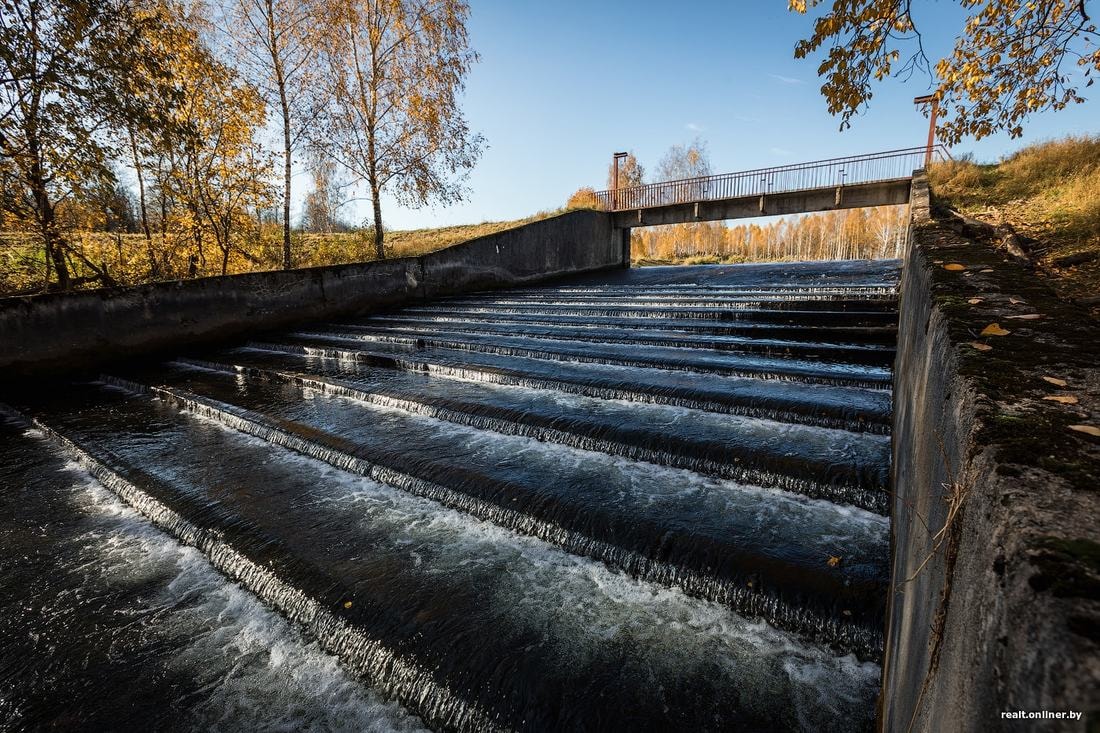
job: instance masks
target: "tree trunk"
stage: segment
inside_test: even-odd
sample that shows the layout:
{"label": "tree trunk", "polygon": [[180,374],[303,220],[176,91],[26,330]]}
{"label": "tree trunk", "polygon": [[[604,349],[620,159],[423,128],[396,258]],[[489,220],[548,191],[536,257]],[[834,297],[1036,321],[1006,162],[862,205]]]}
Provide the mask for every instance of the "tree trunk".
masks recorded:
{"label": "tree trunk", "polygon": [[374,219],[374,239],[376,260],[385,260],[384,243],[384,232],[380,199],[380,187],[378,179],[376,150],[375,131],[372,124],[368,123],[367,136],[369,165],[368,176],[372,202]]}
{"label": "tree trunk", "polygon": [[58,287],[62,290],[68,290],[70,286],[70,276],[68,264],[64,256],[63,247],[60,236],[57,231],[54,208],[44,184],[39,177],[32,185],[40,231],[44,243],[46,255],[50,258],[57,280]]}
{"label": "tree trunk", "polygon": [[[27,131],[27,147],[31,163],[26,178],[34,200],[35,217],[44,246],[46,256],[51,263],[56,274],[58,286],[62,290],[68,290],[70,286],[69,268],[65,259],[56,225],[54,206],[50,199],[43,168],[39,140],[33,125],[29,125]],[[46,284],[47,290],[49,286],[48,280]]]}
{"label": "tree trunk", "polygon": [[45,245],[46,253],[50,257],[57,279],[59,289],[66,292],[70,287],[70,277],[68,264],[64,256],[63,247],[56,229],[52,205],[46,200],[43,213],[45,220],[42,225],[41,232]]}
{"label": "tree trunk", "polygon": [[139,193],[139,207],[142,225],[150,267],[150,279],[159,279],[159,268],[152,242],[151,231],[148,220],[145,188],[142,167],[135,133],[131,126],[128,130],[131,144],[131,148],[138,185]]}
{"label": "tree trunk", "polygon": [[384,244],[384,230],[378,188],[372,181],[371,187],[374,218],[374,239],[376,259],[381,260],[385,259]]}
{"label": "tree trunk", "polygon": [[286,87],[286,80],[275,25],[275,10],[272,0],[266,0],[265,6],[268,34],[268,45],[271,55],[276,84],[280,100],[283,130],[284,176],[283,209],[283,269],[290,269],[292,265],[290,210],[291,206],[292,150],[290,112]]}
{"label": "tree trunk", "polygon": [[284,152],[285,160],[284,164],[283,241],[283,268],[288,270],[292,268],[291,236],[290,210],[291,206],[291,187],[292,169],[289,112],[286,101],[285,93],[280,86],[280,95],[282,99],[284,130]]}

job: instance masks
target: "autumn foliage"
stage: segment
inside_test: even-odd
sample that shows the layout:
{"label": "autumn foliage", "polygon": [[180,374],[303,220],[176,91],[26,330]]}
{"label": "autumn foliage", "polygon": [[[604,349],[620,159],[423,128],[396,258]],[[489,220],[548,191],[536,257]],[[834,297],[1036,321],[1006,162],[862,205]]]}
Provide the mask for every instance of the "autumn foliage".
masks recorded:
{"label": "autumn foliage", "polygon": [[316,263],[315,254],[304,251],[307,239],[293,231],[291,196],[294,164],[312,167],[315,189],[303,218],[312,229],[340,231],[340,204],[364,189],[373,211],[371,236],[337,237],[337,260],[386,257],[381,199],[388,194],[409,207],[461,199],[464,175],[480,154],[482,139],[468,128],[458,102],[475,55],[468,47],[465,25],[469,6],[459,0],[219,0],[208,5],[186,0],[7,0],[0,10],[0,289],[10,293],[132,283]]}
{"label": "autumn foliage", "polygon": [[[926,55],[921,13],[932,5],[908,0],[834,0],[814,22],[812,35],[796,44],[795,57],[805,58],[823,51],[817,74],[824,80],[821,88],[830,112],[841,116],[844,127],[871,99],[875,85],[890,76],[910,77],[915,73],[928,79],[942,112],[938,129],[941,140],[953,145],[970,136],[979,139],[1003,130],[1016,137],[1023,133],[1023,121],[1034,112],[1059,109],[1084,101],[1081,90],[1093,84],[1092,75],[1100,70],[1100,36],[1083,0],[954,0],[968,15],[961,27],[950,29],[957,38],[951,53],[937,60]],[[821,0],[789,0],[790,10],[805,14],[824,4]]]}
{"label": "autumn foliage", "polygon": [[597,196],[595,190],[590,187],[582,187],[572,194],[568,199],[566,205],[566,209],[600,209],[605,208]]}
{"label": "autumn foliage", "polygon": [[706,263],[733,263],[763,261],[794,261],[895,258],[901,256],[908,226],[908,206],[844,210],[737,225],[721,223],[696,223],[632,229],[632,257],[640,262],[697,264]]}

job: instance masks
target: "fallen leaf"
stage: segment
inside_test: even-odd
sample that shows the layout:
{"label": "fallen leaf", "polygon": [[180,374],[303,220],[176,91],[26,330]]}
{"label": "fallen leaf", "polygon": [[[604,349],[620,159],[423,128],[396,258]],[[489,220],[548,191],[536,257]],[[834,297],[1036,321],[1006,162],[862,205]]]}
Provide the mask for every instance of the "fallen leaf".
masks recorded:
{"label": "fallen leaf", "polygon": [[949,263],[943,265],[943,269],[954,272],[966,270],[966,266],[958,263]]}
{"label": "fallen leaf", "polygon": [[838,567],[841,562],[841,557],[837,556],[829,556],[827,563],[830,567]]}
{"label": "fallen leaf", "polygon": [[843,611],[842,609],[842,614],[847,617],[853,616],[851,610],[845,609]]}
{"label": "fallen leaf", "polygon": [[992,323],[985,327],[980,334],[982,336],[1004,336],[1010,334],[1011,331],[1001,328],[998,323]]}
{"label": "fallen leaf", "polygon": [[1078,398],[1071,395],[1051,395],[1043,397],[1044,400],[1056,402],[1063,404],[1078,404]]}
{"label": "fallen leaf", "polygon": [[943,260],[933,260],[933,263],[936,264],[942,264]]}
{"label": "fallen leaf", "polygon": [[1006,319],[1027,320],[1036,320],[1042,317],[1040,314],[1024,314],[1026,315],[1021,315],[1005,316]]}
{"label": "fallen leaf", "polygon": [[1023,304],[1026,302],[1024,301],[1013,297],[1013,298],[1008,299],[1011,304]]}
{"label": "fallen leaf", "polygon": [[991,268],[986,268],[979,271],[981,273],[991,273],[995,271]]}
{"label": "fallen leaf", "polygon": [[970,342],[969,344],[973,349],[984,352],[990,351],[994,348],[992,346],[984,343],[978,342]]}
{"label": "fallen leaf", "polygon": [[353,606],[353,602],[351,601],[346,601],[342,604],[345,609],[349,609]]}
{"label": "fallen leaf", "polygon": [[1058,378],[1046,376],[1043,376],[1042,379],[1047,382],[1056,386],[1061,387],[1065,387],[1068,385],[1068,381]]}
{"label": "fallen leaf", "polygon": [[1100,437],[1100,427],[1092,425],[1081,424],[1079,425],[1068,425],[1069,429],[1096,437]]}
{"label": "fallen leaf", "polygon": [[974,305],[982,302],[984,301],[980,298],[972,298],[968,300],[968,304]]}

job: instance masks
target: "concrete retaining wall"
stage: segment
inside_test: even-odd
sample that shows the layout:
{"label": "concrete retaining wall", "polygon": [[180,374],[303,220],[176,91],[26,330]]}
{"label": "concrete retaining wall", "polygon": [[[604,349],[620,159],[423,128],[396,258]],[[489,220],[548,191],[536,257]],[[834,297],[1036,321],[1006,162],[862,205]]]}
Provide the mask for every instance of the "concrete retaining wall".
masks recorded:
{"label": "concrete retaining wall", "polygon": [[[1100,425],[1100,329],[1082,310],[1058,300],[1039,278],[930,217],[928,187],[921,176],[914,181],[912,237],[902,280],[900,332],[895,377],[893,549],[894,596],[889,610],[880,722],[885,731],[1095,730],[1100,723],[1100,439],[1068,428],[1078,424]],[[1079,722],[1003,719],[1002,711],[1078,711],[1086,717]],[[989,323],[999,323],[1008,336],[979,336]],[[1076,397],[1072,406],[1043,399],[1051,396]],[[1044,376],[1067,380],[1064,390],[1044,380]],[[967,266],[961,273],[943,268],[951,262]],[[977,351],[970,343],[990,344],[993,350]],[[1037,313],[1039,320],[1012,318]]]}
{"label": "concrete retaining wall", "polygon": [[113,360],[231,338],[245,333],[287,327],[298,323],[367,311],[446,294],[516,285],[623,265],[623,230],[613,229],[609,213],[576,211],[466,242],[422,257],[328,267],[257,273],[162,283],[130,288],[0,299],[0,372],[8,377],[32,375],[94,367]]}

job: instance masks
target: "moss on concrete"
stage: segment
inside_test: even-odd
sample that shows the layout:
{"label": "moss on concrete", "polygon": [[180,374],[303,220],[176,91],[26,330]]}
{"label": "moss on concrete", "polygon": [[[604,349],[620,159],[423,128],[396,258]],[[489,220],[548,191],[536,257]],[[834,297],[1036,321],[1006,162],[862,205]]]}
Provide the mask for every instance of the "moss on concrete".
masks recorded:
{"label": "moss on concrete", "polygon": [[1073,538],[1043,537],[1037,542],[1031,561],[1038,571],[1029,580],[1030,586],[1039,591],[1046,591],[1059,598],[1080,598],[1090,600],[1100,600],[1100,544],[1087,539]]}
{"label": "moss on concrete", "polygon": [[[1001,475],[1020,476],[1027,467],[1042,469],[1066,481],[1073,489],[1094,492],[1100,487],[1100,440],[1070,430],[1068,425],[1091,422],[1087,396],[1083,391],[1088,371],[1094,368],[1100,333],[1084,311],[1060,300],[1047,285],[982,244],[963,238],[933,223],[925,227],[926,236],[939,244],[925,249],[934,304],[956,349],[958,375],[967,377],[979,395],[978,429],[973,441],[973,450],[992,449]],[[1012,332],[1005,337],[981,337],[981,331],[994,322]],[[1081,404],[1072,406],[1044,400],[1047,395],[1078,395]],[[1059,389],[1043,380],[1044,375],[1069,380],[1068,389]],[[1021,320],[1010,316],[1039,313],[1040,320]],[[967,270],[951,271],[942,266],[951,263],[964,264]],[[973,342],[989,344],[993,350],[980,351],[969,345]]]}

